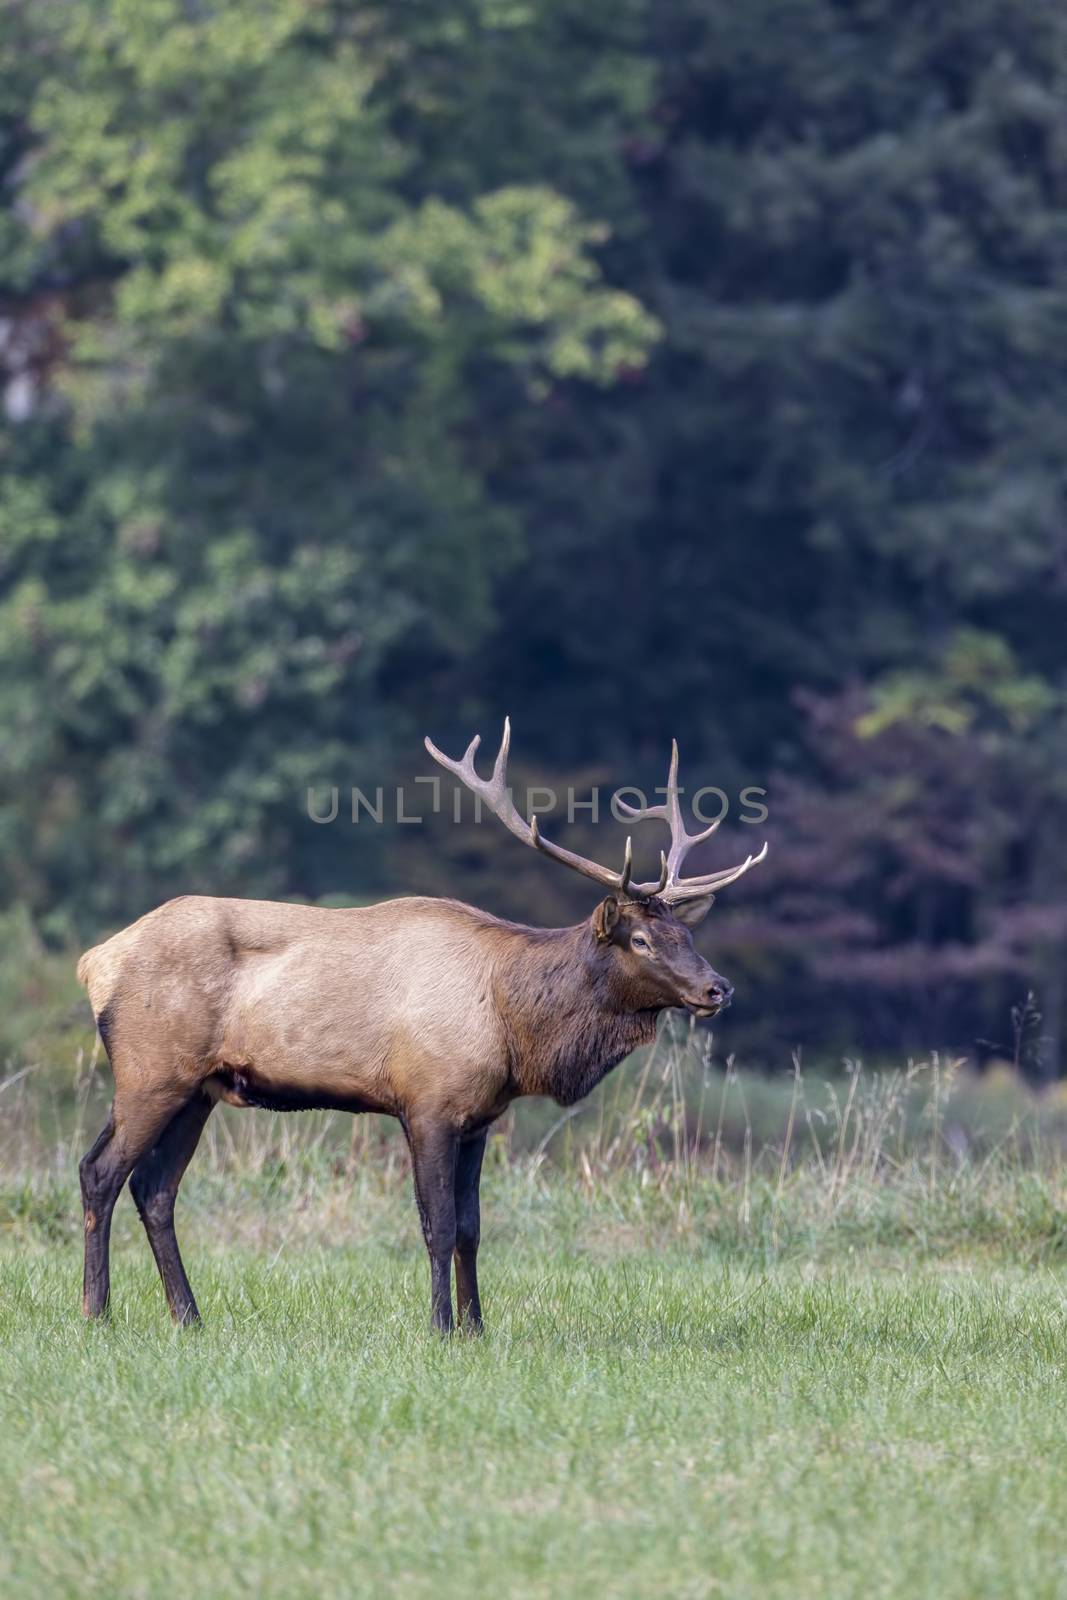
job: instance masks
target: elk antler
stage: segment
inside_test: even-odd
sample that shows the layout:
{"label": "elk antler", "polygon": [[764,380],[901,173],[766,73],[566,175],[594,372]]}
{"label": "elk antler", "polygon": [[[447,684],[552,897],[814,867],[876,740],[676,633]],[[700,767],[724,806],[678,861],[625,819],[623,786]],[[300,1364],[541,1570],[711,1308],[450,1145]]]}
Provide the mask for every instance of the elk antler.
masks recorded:
{"label": "elk antler", "polygon": [[461,762],[446,756],[426,737],[425,747],[436,761],[461,780],[518,839],[612,891],[640,901],[659,896],[670,905],[706,895],[736,880],[766,856],[767,846],[739,866],[683,881],[677,875],[689,850],[716,831],[720,818],[699,834],[687,835],[681,815],[677,783],[678,749],[674,740],[666,804],[638,809],[618,800],[617,805],[636,820],[656,818],[667,821],[673,838],[669,855],[661,851],[661,871],[658,881],[632,884],[632,840],[627,837],[622,870],[617,873],[547,840],[541,835],[535,815],[527,822],[516,809],[506,782],[510,737],[510,719],[505,719],[503,737],[490,780],[480,778],[473,763],[480,744],[480,735],[473,738]]}
{"label": "elk antler", "polygon": [[[700,832],[691,835],[687,833],[681,811],[677,778],[679,757],[677,741],[672,740],[672,751],[665,802],[656,806],[635,807],[620,799],[616,801],[617,806],[634,820],[657,819],[666,822],[671,832],[671,847],[665,859],[666,872],[660,884],[651,891],[669,905],[676,905],[711,893],[735,881],[766,857],[768,847],[766,841],[758,855],[750,855],[738,866],[688,879],[680,879],[679,874],[686,857],[695,846],[710,837],[718,828],[722,819],[718,818]],[[629,891],[643,897],[648,892],[650,885],[635,885]]]}
{"label": "elk antler", "polygon": [[461,762],[443,755],[427,736],[424,746],[435,760],[461,780],[514,835],[525,843],[616,893],[642,899],[648,898],[667,882],[667,857],[661,853],[661,884],[637,886],[631,884],[632,860],[632,842],[627,838],[622,871],[616,872],[546,840],[540,832],[536,815],[527,823],[514,804],[505,778],[510,744],[510,720],[506,717],[502,742],[495,761],[491,779],[482,779],[475,770],[474,758],[480,744],[480,735],[474,736]]}

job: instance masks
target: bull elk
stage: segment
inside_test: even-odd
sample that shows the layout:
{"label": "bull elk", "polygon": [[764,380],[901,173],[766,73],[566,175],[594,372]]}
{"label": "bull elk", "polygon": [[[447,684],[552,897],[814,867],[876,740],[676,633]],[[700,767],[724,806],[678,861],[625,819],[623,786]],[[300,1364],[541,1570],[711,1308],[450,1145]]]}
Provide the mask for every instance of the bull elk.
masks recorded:
{"label": "bull elk", "polygon": [[177,1190],[215,1103],[280,1110],[327,1108],[385,1113],[399,1119],[411,1151],[416,1199],[430,1262],[432,1324],[443,1333],[453,1328],[451,1265],[455,1261],[459,1319],[473,1330],[482,1324],[477,1278],[480,1173],[488,1128],[517,1096],[548,1095],[565,1107],[581,1099],[629,1052],[652,1041],[662,1009],[683,1007],[696,1017],[710,1017],[729,1003],[733,989],[695,950],[689,929],[705,916],[716,890],[738,879],[765,856],[767,848],[731,869],[684,879],[679,874],[687,853],[718,825],[688,835],[680,810],[675,743],[664,804],[624,810],[632,819],[657,818],[669,824],[671,841],[656,881],[634,882],[629,838],[621,871],[610,870],[551,842],[516,810],[506,783],[510,731],[508,721],[490,779],[477,775],[475,736],[461,761],[451,760],[426,739],[430,756],[464,783],[516,838],[608,891],[587,922],[551,931],[508,922],[453,900],[412,896],[352,910],[190,895],[170,901],[86,953],[78,965],[113,1072],[114,1098],[108,1122],[80,1164],[85,1236],[83,1311],[90,1318],[106,1312],[109,1294],[109,1237],[113,1207],[127,1178],[158,1267],[172,1316],[179,1324],[200,1320],[173,1229]]}

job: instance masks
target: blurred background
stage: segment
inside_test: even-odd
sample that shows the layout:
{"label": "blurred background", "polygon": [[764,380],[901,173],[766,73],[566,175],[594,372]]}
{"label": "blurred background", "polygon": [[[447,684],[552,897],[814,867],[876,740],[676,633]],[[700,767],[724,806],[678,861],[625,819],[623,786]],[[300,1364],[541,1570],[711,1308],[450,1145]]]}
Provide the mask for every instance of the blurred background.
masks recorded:
{"label": "blurred background", "polygon": [[[359,902],[401,892],[451,893],[522,921],[572,921],[592,909],[589,890],[491,825],[396,824],[393,790],[432,770],[421,736],[457,755],[477,730],[490,754],[510,712],[515,785],[662,785],[672,736],[681,741],[683,785],[721,787],[732,810],[692,870],[738,861],[768,837],[769,861],[719,899],[699,943],[738,989],[715,1045],[763,1066],[941,1050],[1012,1063],[1036,1082],[1062,1073],[1067,922],[1067,467],[1067,11],[1010,0],[749,0],[403,0],[6,0],[0,23],[0,1051],[14,1051],[62,996],[86,1030],[69,954],[180,891]],[[559,812],[552,836],[617,865],[625,830]],[[383,824],[350,822],[349,790],[386,793]],[[747,785],[766,789],[766,827],[742,826],[736,798]],[[311,786],[342,795],[334,824],[309,820]],[[662,831],[647,823],[636,841],[651,870]]]}

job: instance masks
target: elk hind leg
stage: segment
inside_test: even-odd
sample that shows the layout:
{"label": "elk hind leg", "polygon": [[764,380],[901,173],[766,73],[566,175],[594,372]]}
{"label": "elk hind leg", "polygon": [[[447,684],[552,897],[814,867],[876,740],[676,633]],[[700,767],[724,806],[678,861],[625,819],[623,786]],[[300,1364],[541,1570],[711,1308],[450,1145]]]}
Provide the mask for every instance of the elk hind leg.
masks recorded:
{"label": "elk hind leg", "polygon": [[180,1325],[199,1323],[200,1315],[181,1257],[174,1226],[174,1209],[179,1186],[215,1103],[207,1094],[198,1093],[173,1116],[150,1149],[137,1162],[130,1180],[130,1188],[158,1268],[172,1318]]}
{"label": "elk hind leg", "polygon": [[143,1099],[117,1093],[106,1125],[80,1164],[79,1171],[83,1203],[85,1246],[82,1313],[89,1319],[105,1315],[109,1300],[109,1244],[113,1208],[123,1187],[141,1155],[148,1149],[182,1103],[178,1097]]}
{"label": "elk hind leg", "polygon": [[113,1179],[115,1165],[110,1149],[114,1134],[114,1111],[112,1107],[106,1124],[78,1166],[84,1213],[84,1243],[83,1314],[87,1317],[101,1316],[106,1310],[109,1297],[109,1240],[111,1213],[123,1180],[115,1185]]}
{"label": "elk hind leg", "polygon": [[82,1309],[87,1318],[105,1315],[110,1292],[110,1220],[125,1180],[186,1098],[187,1094],[132,1094],[117,1088],[107,1124],[77,1168],[82,1184],[82,1204],[85,1211],[85,1275],[82,1288]]}

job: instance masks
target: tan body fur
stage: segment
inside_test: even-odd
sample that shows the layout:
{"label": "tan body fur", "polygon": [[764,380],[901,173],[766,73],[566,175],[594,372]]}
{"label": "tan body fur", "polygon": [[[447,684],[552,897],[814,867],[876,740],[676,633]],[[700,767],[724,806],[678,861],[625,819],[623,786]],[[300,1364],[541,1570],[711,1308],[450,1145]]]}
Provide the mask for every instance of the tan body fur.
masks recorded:
{"label": "tan body fur", "polygon": [[[153,911],[83,957],[78,972],[103,1027],[116,1078],[116,1119],[121,1122],[128,1093],[186,1099],[199,1090],[238,1106],[295,1096],[311,1105],[350,1105],[351,1109],[439,1117],[460,1133],[485,1125],[521,1093],[549,1092],[568,1103],[573,1096],[550,1080],[545,1048],[557,1028],[534,1031],[525,1012],[532,1006],[557,1022],[567,1000],[558,979],[538,1006],[538,969],[567,970],[587,929],[529,930],[452,901],[410,897],[366,908],[328,909],[247,900],[182,897]],[[617,1024],[626,1050],[655,1036],[655,1014]],[[606,1029],[605,1045],[613,1055],[617,1030]]]}
{"label": "tan body fur", "polygon": [[[226,1099],[239,1100],[218,1073],[247,1068],[258,1082],[329,1100],[349,1099],[395,1115],[408,1109],[420,1085],[458,1126],[506,1082],[500,1025],[487,1002],[492,980],[491,944],[477,917],[439,902],[411,900],[367,908],[333,910],[250,901],[185,898],[164,905],[86,955],[80,968],[95,1012],[111,1011],[115,1054],[140,1078],[164,1034],[168,1042],[168,1078],[180,1078],[188,1095],[201,1086]],[[449,1070],[450,1058],[468,1071]]]}

